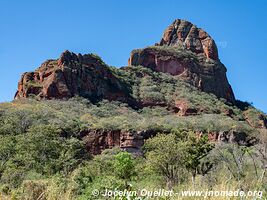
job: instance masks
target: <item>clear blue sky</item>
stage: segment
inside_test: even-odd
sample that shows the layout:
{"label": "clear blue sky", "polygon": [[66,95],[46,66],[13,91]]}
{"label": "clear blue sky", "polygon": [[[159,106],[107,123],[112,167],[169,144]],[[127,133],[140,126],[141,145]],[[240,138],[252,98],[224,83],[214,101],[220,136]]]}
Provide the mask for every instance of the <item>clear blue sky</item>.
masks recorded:
{"label": "clear blue sky", "polygon": [[22,73],[28,71],[32,71],[48,58],[57,58],[61,52],[67,49],[76,53],[98,53],[108,65],[122,66],[127,64],[127,60],[132,49],[145,47],[159,41],[164,29],[176,18],[180,18],[188,20],[207,31],[215,40],[218,44],[220,59],[228,69],[228,77],[237,98],[251,102],[260,109],[267,113],[267,72],[266,68],[267,30],[267,1],[241,1],[216,1],[204,0],[198,1],[180,0],[90,0],[60,1],[54,0],[38,1],[28,0],[22,1],[0,0],[0,23],[1,27],[0,38],[0,102],[12,100],[17,88],[17,83]]}

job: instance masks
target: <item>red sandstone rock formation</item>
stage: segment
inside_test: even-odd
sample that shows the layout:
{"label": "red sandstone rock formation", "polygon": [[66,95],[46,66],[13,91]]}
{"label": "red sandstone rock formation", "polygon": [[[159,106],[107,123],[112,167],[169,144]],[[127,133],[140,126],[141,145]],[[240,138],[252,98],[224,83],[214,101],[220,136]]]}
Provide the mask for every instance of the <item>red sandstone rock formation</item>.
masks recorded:
{"label": "red sandstone rock formation", "polygon": [[87,132],[82,133],[81,137],[85,143],[86,145],[87,150],[92,154],[98,154],[102,152],[102,151],[106,149],[110,149],[114,147],[120,147],[120,148],[128,151],[129,152],[137,154],[141,154],[141,148],[144,144],[144,140],[154,136],[158,133],[154,130],[134,131],[111,130],[90,130]]}
{"label": "red sandstone rock formation", "polygon": [[217,47],[214,41],[208,33],[201,29],[196,27],[196,26],[189,22],[184,20],[178,19],[176,19],[164,32],[163,36],[159,44],[156,45],[158,45],[164,46],[162,45],[172,46],[176,48],[181,48],[189,50],[197,54],[205,55],[208,58],[210,58],[214,60],[218,60],[218,54]]}
{"label": "red sandstone rock formation", "polygon": [[[158,72],[168,73],[187,82],[205,92],[212,93],[219,97],[224,98],[233,103],[235,102],[235,97],[226,76],[226,67],[220,62],[216,45],[214,41],[206,32],[187,21],[181,20],[175,20],[165,31],[160,43],[153,47],[132,51],[129,61],[129,65],[141,65]],[[129,104],[137,104],[132,98],[130,92],[124,82],[116,77],[100,58],[92,54],[79,55],[66,51],[56,60],[49,60],[43,63],[36,71],[23,74],[18,86],[18,90],[15,96],[16,99],[29,97],[32,95],[40,99],[67,99],[76,95],[86,97],[92,102],[104,99],[127,102]],[[117,146],[126,150],[139,153],[145,139],[151,137],[157,133],[156,130],[135,132],[116,130],[90,130],[81,136],[84,141],[89,152],[93,154],[99,154],[105,149]],[[209,133],[210,140],[228,141],[232,142],[237,141],[244,141],[246,136],[242,133],[238,133],[230,132],[232,134],[226,133]],[[200,110],[190,107],[185,100],[177,99],[174,106],[174,111],[183,116],[199,114]],[[139,102],[139,107],[152,106],[169,106],[162,102],[145,102]],[[229,117],[233,114],[233,110],[224,110]],[[260,127],[266,127],[266,119]]]}
{"label": "red sandstone rock formation", "polygon": [[129,61],[129,65],[133,65],[136,66],[141,65],[145,67],[151,68],[153,70],[160,72],[168,73],[191,84],[196,87],[205,92],[216,94],[215,95],[220,98],[223,98],[233,103],[235,102],[235,98],[231,87],[227,80],[226,73],[226,69],[224,65],[218,61],[208,60],[203,57],[191,55],[191,52],[184,52],[174,51],[167,48],[150,47],[140,50],[134,50],[131,54]]}
{"label": "red sandstone rock formation", "polygon": [[[235,102],[235,97],[226,76],[226,68],[219,60],[216,45],[212,38],[204,31],[189,22],[182,20],[175,20],[166,30],[160,42],[156,47],[133,51],[129,60],[129,65],[142,65],[158,72],[168,73],[188,82],[203,91],[214,94],[220,98],[224,98],[233,103]],[[24,73],[19,83],[17,92],[14,98],[26,98],[33,95],[40,99],[50,99],[54,98],[58,99],[69,98],[77,95],[85,97],[92,101],[105,98],[105,99],[122,101],[128,103],[133,101],[125,84],[113,75],[109,68],[105,65],[101,59],[93,54],[77,55],[66,50],[58,60],[49,60],[45,62],[34,72]]]}
{"label": "red sandstone rock formation", "polygon": [[38,98],[43,99],[59,99],[70,98],[76,95],[82,96],[88,98],[92,101],[104,98],[110,100],[116,100],[131,103],[131,99],[127,90],[127,89],[121,80],[117,79],[99,57],[92,54],[87,54],[83,55],[79,54],[77,55],[68,51],[64,51],[58,60],[49,60],[45,62],[34,72],[24,73],[18,85],[18,90],[15,96],[15,99],[24,98],[34,95]]}
{"label": "red sandstone rock formation", "polygon": [[188,106],[188,102],[185,100],[177,100],[176,102],[175,100],[175,105],[174,105],[177,111],[177,114],[181,116],[185,116],[194,115],[198,114],[199,110],[195,108],[191,108]]}
{"label": "red sandstone rock formation", "polygon": [[[158,130],[131,131],[113,130],[88,130],[87,132],[83,132],[81,135],[82,140],[85,142],[88,153],[89,151],[93,155],[100,154],[103,150],[108,149],[115,147],[119,147],[124,150],[138,155],[142,154],[142,149],[141,149],[143,145],[145,140],[156,135]],[[230,131],[212,132],[208,133],[209,140],[213,142],[219,142],[236,143],[249,146],[255,144],[255,138],[247,136],[244,132],[236,132],[232,130]],[[207,133],[197,132],[196,131],[196,135],[200,137]],[[167,134],[169,132],[164,132]]]}
{"label": "red sandstone rock formation", "polygon": [[234,94],[226,76],[227,68],[218,60],[218,54],[216,45],[213,39],[204,31],[191,24],[192,23],[182,20],[175,20],[165,31],[163,37],[157,46],[132,51],[128,63],[135,66],[141,65],[150,68],[155,71],[160,72],[168,73],[188,82],[202,91],[215,94],[218,98],[223,98],[233,103],[235,102]]}

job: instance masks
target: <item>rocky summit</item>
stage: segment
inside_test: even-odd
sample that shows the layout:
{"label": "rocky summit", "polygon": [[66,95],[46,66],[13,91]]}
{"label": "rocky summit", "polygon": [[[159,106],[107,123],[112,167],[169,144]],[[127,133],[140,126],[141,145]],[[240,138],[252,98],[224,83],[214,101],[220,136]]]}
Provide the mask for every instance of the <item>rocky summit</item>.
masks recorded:
{"label": "rocky summit", "polygon": [[206,32],[187,21],[177,19],[164,31],[163,37],[157,46],[132,51],[129,61],[129,65],[140,65],[151,68],[154,71],[168,73],[186,81],[203,91],[206,92],[215,94],[217,97],[226,99],[229,101],[234,103],[235,99],[232,89],[226,77],[226,67],[219,61],[217,48],[215,42]]}
{"label": "rocky summit", "polygon": [[172,46],[177,48],[181,48],[189,50],[199,55],[203,55],[207,58],[213,59],[214,60],[218,60],[218,51],[215,42],[208,33],[201,29],[196,27],[196,26],[189,22],[184,20],[177,19],[165,30],[162,38],[158,44],[155,45],[165,46],[163,45]]}

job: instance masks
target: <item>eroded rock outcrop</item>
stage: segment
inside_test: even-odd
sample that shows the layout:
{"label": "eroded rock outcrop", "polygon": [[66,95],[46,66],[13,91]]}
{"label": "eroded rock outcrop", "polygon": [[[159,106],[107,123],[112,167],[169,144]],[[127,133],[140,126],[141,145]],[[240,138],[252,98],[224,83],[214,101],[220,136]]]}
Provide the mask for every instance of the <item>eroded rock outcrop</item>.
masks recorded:
{"label": "eroded rock outcrop", "polygon": [[189,50],[197,54],[205,55],[205,57],[210,58],[214,60],[218,60],[218,51],[215,42],[208,33],[201,29],[196,27],[195,25],[185,20],[177,19],[164,31],[163,37],[157,45],[163,46],[164,45],[171,46],[176,48],[180,48]]}
{"label": "eroded rock outcrop", "polygon": [[101,153],[102,151],[106,149],[110,149],[114,147],[120,147],[120,148],[129,152],[137,154],[141,154],[142,150],[141,149],[144,143],[144,140],[154,136],[157,134],[157,130],[132,131],[114,130],[113,130],[88,130],[87,132],[83,132],[81,135],[82,140],[85,142],[87,150],[93,155]]}
{"label": "eroded rock outcrop", "polygon": [[175,20],[166,30],[159,44],[156,46],[136,50],[132,51],[129,60],[129,65],[139,66],[140,65],[147,67],[155,71],[167,73],[176,76],[180,79],[184,80],[203,91],[206,92],[215,94],[218,98],[223,98],[233,103],[235,102],[234,94],[226,76],[227,68],[218,60],[218,54],[216,45],[213,39],[204,31],[191,24],[192,23],[182,20]]}
{"label": "eroded rock outcrop", "polygon": [[173,110],[174,108],[179,116],[183,116],[196,115],[200,112],[201,112],[200,110],[195,108],[191,108],[188,104],[189,103],[185,100],[176,100],[174,106]]}
{"label": "eroded rock outcrop", "polygon": [[252,109],[249,109],[243,112],[243,114],[245,119],[249,125],[255,128],[262,129],[267,129],[267,115],[265,115],[265,114]]}
{"label": "eroded rock outcrop", "polygon": [[[103,150],[107,149],[111,149],[114,147],[118,147],[124,150],[132,153],[138,155],[142,155],[142,147],[144,144],[145,140],[150,138],[158,134],[158,131],[153,129],[149,130],[137,131],[110,130],[102,130],[94,129],[83,132],[80,136],[85,143],[87,151],[94,155],[100,154]],[[236,143],[242,145],[250,146],[256,143],[256,138],[248,136],[245,132],[237,132],[232,130],[228,131],[212,132],[208,133],[208,137],[211,142],[217,142]],[[197,136],[201,137],[207,133],[197,132],[196,133]],[[166,135],[170,132],[165,132]]]}
{"label": "eroded rock outcrop", "polygon": [[115,77],[111,71],[99,57],[92,54],[87,54],[83,55],[79,54],[77,55],[68,51],[64,51],[58,60],[49,60],[45,62],[34,72],[24,73],[18,85],[18,90],[15,96],[15,99],[22,98],[26,98],[33,95],[41,99],[59,99],[70,98],[77,95],[87,98],[94,102],[100,99],[116,100],[129,103],[133,103],[133,101],[129,94],[128,88],[122,81]]}

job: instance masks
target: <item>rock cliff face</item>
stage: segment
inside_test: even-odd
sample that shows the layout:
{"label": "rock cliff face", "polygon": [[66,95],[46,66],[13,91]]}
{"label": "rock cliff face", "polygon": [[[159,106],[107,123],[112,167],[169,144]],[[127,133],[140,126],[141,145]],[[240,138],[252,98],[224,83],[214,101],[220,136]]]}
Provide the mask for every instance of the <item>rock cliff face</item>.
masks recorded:
{"label": "rock cliff face", "polygon": [[157,46],[132,51],[129,60],[129,65],[139,66],[140,65],[150,68],[158,72],[168,73],[186,81],[203,91],[206,92],[215,94],[217,97],[226,99],[230,102],[235,103],[235,98],[232,89],[227,79],[226,74],[227,68],[218,60],[218,54],[216,45],[213,39],[204,31],[191,24],[192,23],[182,20],[175,20],[165,31],[161,40]]}
{"label": "rock cliff face", "polygon": [[129,91],[123,82],[115,77],[107,66],[103,62],[100,58],[92,54],[87,54],[83,55],[79,54],[77,55],[68,51],[64,51],[58,60],[49,60],[45,62],[34,72],[24,73],[18,85],[18,90],[15,96],[15,99],[24,98],[34,95],[38,98],[43,99],[59,99],[70,98],[76,95],[82,96],[87,98],[94,102],[103,98],[110,100],[117,100],[130,103],[133,102],[129,95]]}
{"label": "rock cliff face", "polygon": [[[84,141],[86,145],[87,151],[94,155],[99,154],[106,149],[110,149],[114,147],[119,147],[122,149],[140,156],[142,153],[142,146],[144,145],[144,141],[149,138],[155,136],[158,132],[155,130],[133,131],[111,130],[88,130],[87,132],[83,132],[81,135],[82,140]],[[213,142],[219,142],[236,143],[249,146],[255,144],[255,138],[249,137],[243,132],[236,132],[231,130],[231,131],[212,132],[208,133],[209,140]],[[200,131],[195,133],[199,136],[204,135]]]}
{"label": "rock cliff face", "polygon": [[137,154],[141,154],[141,149],[144,143],[144,140],[156,135],[158,133],[154,130],[134,131],[111,130],[110,130],[90,130],[86,132],[83,132],[81,135],[82,140],[85,142],[87,150],[92,154],[98,154],[102,152],[103,150],[112,148],[116,146],[133,153]]}

